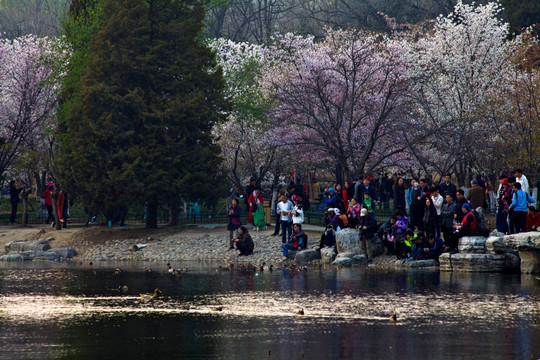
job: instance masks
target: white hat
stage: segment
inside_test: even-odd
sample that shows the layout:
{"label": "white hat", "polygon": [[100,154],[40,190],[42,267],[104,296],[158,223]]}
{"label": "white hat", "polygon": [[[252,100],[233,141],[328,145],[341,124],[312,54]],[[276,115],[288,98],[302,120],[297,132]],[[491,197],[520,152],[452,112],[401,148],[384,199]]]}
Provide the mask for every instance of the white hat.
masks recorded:
{"label": "white hat", "polygon": [[360,216],[362,217],[367,215],[368,211],[366,208],[362,208],[361,211],[361,212]]}

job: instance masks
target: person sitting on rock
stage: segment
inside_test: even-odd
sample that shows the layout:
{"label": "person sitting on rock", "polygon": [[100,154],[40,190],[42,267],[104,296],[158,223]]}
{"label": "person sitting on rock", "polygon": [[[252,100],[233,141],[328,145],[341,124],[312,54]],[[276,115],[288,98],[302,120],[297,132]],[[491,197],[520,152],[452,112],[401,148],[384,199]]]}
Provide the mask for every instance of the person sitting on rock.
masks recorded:
{"label": "person sitting on rock", "polygon": [[471,210],[471,206],[467,203],[462,205],[462,212],[464,215],[461,224],[453,225],[456,230],[458,237],[468,236],[472,236],[476,233],[476,229],[477,225],[475,217]]}
{"label": "person sitting on rock", "polygon": [[337,222],[334,221],[329,224],[325,230],[325,232],[321,235],[321,239],[320,243],[319,250],[323,248],[328,248],[335,247],[336,243],[336,237],[338,225]]}
{"label": "person sitting on rock", "polygon": [[288,255],[289,250],[302,250],[306,248],[307,241],[307,237],[301,227],[301,224],[293,224],[293,233],[290,241],[286,243],[282,244],[283,254],[283,259],[284,261],[289,259],[289,253]]}
{"label": "person sitting on rock", "polygon": [[405,236],[403,237],[396,238],[396,253],[397,259],[406,259],[408,258],[410,253],[411,253],[412,243],[411,244],[413,237],[414,239],[414,233],[412,230],[408,230]]}
{"label": "person sitting on rock", "polygon": [[236,244],[237,249],[240,251],[239,256],[247,256],[252,254],[254,249],[254,244],[252,239],[249,233],[247,228],[244,226],[240,226],[238,229],[238,234],[239,234],[238,238],[233,240]]}
{"label": "person sitting on rock", "polygon": [[340,229],[343,229],[349,226],[349,223],[346,215],[341,213],[341,211],[337,208],[335,208],[334,211],[337,218],[338,226],[339,224]]}
{"label": "person sitting on rock", "polygon": [[395,237],[394,232],[395,218],[391,217],[388,221],[386,221],[378,228],[377,236],[382,239],[384,245],[387,249],[387,256],[395,255]]}
{"label": "person sitting on rock", "polygon": [[359,224],[359,237],[363,252],[367,258],[368,262],[372,262],[372,257],[370,253],[371,250],[369,245],[371,241],[374,237],[377,230],[377,224],[375,220],[372,216],[368,214],[368,210],[364,208],[361,211],[361,216]]}
{"label": "person sitting on rock", "polygon": [[526,220],[526,230],[527,232],[532,231],[540,231],[540,213],[536,211],[536,210],[535,206],[531,206],[528,208],[528,212]]}
{"label": "person sitting on rock", "polygon": [[437,237],[433,234],[428,234],[427,239],[427,243],[423,249],[425,257],[425,259],[432,259],[439,262],[439,256],[446,250],[448,250],[448,248],[444,242],[440,237]]}
{"label": "person sitting on rock", "polygon": [[[422,259],[423,253],[423,247],[425,239],[425,236],[423,232],[419,232],[418,234],[414,234],[413,230],[408,230],[407,235],[407,237],[410,243],[412,241],[410,256],[407,261],[413,261],[418,260]],[[420,255],[420,259],[419,258]]]}

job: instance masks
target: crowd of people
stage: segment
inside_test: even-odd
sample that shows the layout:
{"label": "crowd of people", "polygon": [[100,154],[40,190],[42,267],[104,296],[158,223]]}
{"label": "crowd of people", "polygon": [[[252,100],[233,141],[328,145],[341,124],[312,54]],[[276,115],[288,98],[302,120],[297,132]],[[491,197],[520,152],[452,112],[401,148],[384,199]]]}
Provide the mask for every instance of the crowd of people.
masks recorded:
{"label": "crowd of people", "polygon": [[[321,192],[320,204],[325,208],[325,229],[320,239],[318,249],[335,247],[337,234],[342,229],[349,227],[358,229],[361,244],[368,261],[372,260],[368,242],[377,234],[385,245],[387,255],[410,261],[428,259],[437,260],[443,251],[458,252],[459,237],[475,235],[488,236],[491,229],[487,225],[485,212],[491,212],[494,206],[496,215],[496,230],[505,234],[513,234],[528,231],[540,231],[540,212],[536,212],[535,200],[531,195],[528,180],[521,169],[516,169],[512,176],[500,176],[499,187],[496,193],[486,177],[478,175],[470,183],[470,188],[458,188],[452,181],[451,175],[447,174],[440,183],[431,184],[427,179],[413,179],[409,181],[398,174],[378,180],[366,175],[354,183],[347,181],[342,185],[336,183]],[[285,261],[291,249],[301,249],[307,247],[307,236],[302,229],[304,210],[310,208],[305,184],[298,181],[278,186],[272,207],[275,208],[276,222],[274,236],[281,234],[283,257]],[[246,208],[252,220],[253,203],[263,203],[260,190],[253,177],[244,197]],[[239,239],[234,233],[240,226],[240,213],[238,203],[236,199],[229,211],[230,247]],[[387,219],[377,219],[376,208],[390,209],[393,204],[393,215]],[[490,196],[494,191],[497,197]]]}

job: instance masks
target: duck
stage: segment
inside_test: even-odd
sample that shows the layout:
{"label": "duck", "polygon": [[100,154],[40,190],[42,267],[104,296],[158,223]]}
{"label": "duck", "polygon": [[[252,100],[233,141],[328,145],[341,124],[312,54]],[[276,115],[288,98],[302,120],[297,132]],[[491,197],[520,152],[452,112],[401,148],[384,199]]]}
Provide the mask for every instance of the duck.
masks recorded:
{"label": "duck", "polygon": [[304,309],[303,308],[299,310],[295,313],[298,315],[304,315]]}
{"label": "duck", "polygon": [[122,273],[122,270],[120,268],[116,268],[114,274],[114,275],[118,275]]}
{"label": "duck", "polygon": [[162,291],[160,289],[156,288],[153,293],[154,294],[145,293],[147,294],[140,294],[141,298],[149,300],[154,300],[158,298],[162,293]]}
{"label": "duck", "polygon": [[397,320],[397,314],[394,312],[390,317],[390,319],[394,322],[398,321]]}
{"label": "duck", "polygon": [[152,271],[151,268],[147,267],[143,267],[142,270],[142,272],[151,272]]}
{"label": "duck", "polygon": [[127,294],[128,290],[128,286],[126,285],[122,285],[124,286],[119,286],[118,289],[118,291],[124,294]]}
{"label": "duck", "polygon": [[211,310],[214,311],[222,311],[223,309],[223,307],[221,306],[217,306],[219,307],[212,307]]}

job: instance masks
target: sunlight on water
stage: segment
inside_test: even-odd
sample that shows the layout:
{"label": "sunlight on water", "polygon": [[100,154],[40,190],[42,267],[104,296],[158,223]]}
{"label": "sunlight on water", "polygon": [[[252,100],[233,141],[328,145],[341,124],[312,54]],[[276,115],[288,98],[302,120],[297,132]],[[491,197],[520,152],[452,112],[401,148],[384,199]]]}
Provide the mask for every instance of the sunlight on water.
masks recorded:
{"label": "sunlight on water", "polygon": [[318,319],[342,321],[352,320],[368,322],[389,321],[389,317],[395,313],[397,318],[397,324],[415,324],[438,323],[452,324],[477,322],[485,325],[515,318],[520,318],[529,314],[533,317],[540,315],[540,303],[527,296],[515,295],[492,295],[488,296],[475,294],[455,296],[442,295],[392,294],[361,296],[345,294],[323,294],[303,296],[295,293],[276,292],[258,292],[236,293],[203,297],[194,303],[188,303],[179,298],[165,296],[157,300],[147,300],[134,296],[81,297],[75,296],[18,296],[0,297],[0,315],[6,319],[31,322],[45,320],[66,320],[94,315],[107,316],[123,313],[171,314],[178,313],[210,313],[220,316],[232,315],[242,317],[250,317],[254,316],[275,318],[297,316],[296,312],[303,308],[305,321]]}

